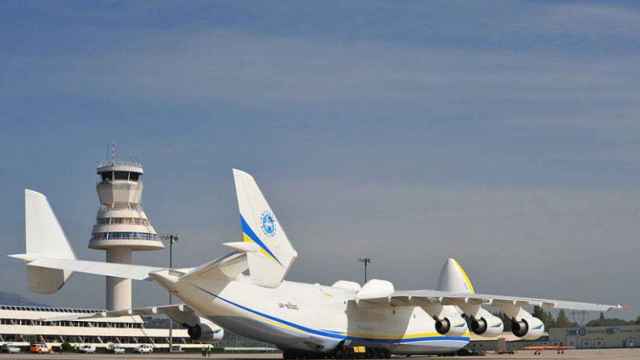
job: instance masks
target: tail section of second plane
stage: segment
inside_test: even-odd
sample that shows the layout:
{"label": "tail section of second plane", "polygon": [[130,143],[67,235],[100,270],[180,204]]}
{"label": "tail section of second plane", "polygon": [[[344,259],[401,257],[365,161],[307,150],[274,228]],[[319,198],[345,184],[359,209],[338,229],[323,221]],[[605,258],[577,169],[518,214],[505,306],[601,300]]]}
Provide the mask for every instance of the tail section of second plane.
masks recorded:
{"label": "tail section of second plane", "polygon": [[242,232],[242,239],[246,246],[236,246],[237,249],[242,249],[247,252],[247,256],[251,278],[256,284],[269,287],[275,287],[279,285],[288,271],[298,254],[291,244],[285,232],[254,179],[251,175],[240,170],[234,169],[233,173],[237,196]]}

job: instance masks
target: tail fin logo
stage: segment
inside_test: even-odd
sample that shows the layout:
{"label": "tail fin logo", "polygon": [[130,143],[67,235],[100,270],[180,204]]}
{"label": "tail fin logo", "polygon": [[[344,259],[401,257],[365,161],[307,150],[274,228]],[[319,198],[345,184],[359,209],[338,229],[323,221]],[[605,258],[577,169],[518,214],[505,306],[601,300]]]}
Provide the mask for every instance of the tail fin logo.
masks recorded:
{"label": "tail fin logo", "polygon": [[276,225],[276,221],[272,213],[268,211],[266,211],[260,216],[261,222],[261,228],[264,234],[268,236],[273,237],[276,235],[277,229]]}

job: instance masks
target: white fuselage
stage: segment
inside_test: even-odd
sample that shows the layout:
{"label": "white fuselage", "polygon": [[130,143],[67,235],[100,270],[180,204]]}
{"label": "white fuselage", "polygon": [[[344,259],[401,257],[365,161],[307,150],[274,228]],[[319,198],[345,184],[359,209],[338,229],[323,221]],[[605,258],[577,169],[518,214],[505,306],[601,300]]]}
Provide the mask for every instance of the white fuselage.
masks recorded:
{"label": "white fuselage", "polygon": [[419,306],[370,306],[363,304],[357,305],[347,299],[353,299],[354,293],[344,289],[311,284],[284,281],[277,288],[268,288],[254,285],[247,277],[241,276],[234,280],[202,280],[178,281],[170,276],[155,277],[157,281],[200,313],[224,328],[248,337],[273,344],[282,349],[291,349],[326,352],[335,349],[341,342],[347,345],[363,345],[388,349],[392,352],[401,354],[454,352],[469,343],[469,336],[443,336],[436,331],[434,319]]}

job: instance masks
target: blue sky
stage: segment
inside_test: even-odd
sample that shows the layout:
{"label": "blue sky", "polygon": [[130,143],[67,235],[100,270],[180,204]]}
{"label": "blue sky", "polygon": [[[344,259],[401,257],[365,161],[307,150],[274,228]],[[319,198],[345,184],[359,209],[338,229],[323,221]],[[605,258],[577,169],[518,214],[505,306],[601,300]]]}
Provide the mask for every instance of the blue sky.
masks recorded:
{"label": "blue sky", "polygon": [[[547,1],[455,1],[241,2],[232,1],[180,2],[70,1],[66,3],[11,1],[0,4],[0,199],[0,225],[7,254],[23,250],[23,188],[28,187],[47,193],[79,254],[98,260],[103,254],[86,249],[97,207],[94,167],[105,155],[109,143],[116,142],[122,157],[141,160],[146,168],[144,206],[158,231],[183,234],[177,260],[183,266],[201,263],[224,253],[220,243],[240,238],[231,174],[232,166],[254,173],[301,255],[290,276],[294,280],[328,283],[338,279],[359,279],[360,270],[355,258],[364,253],[374,258],[373,275],[393,281],[398,288],[433,287],[441,264],[452,255],[467,268],[480,291],[640,305],[640,294],[635,287],[638,246],[640,162],[640,69],[640,8],[633,2]],[[3,287],[48,303],[92,306],[103,302],[103,280],[79,275],[56,296],[30,296],[19,265],[1,258]],[[163,293],[149,284],[137,284],[135,300],[139,304],[151,304]],[[136,254],[136,261],[155,265],[166,261],[165,253]]]}

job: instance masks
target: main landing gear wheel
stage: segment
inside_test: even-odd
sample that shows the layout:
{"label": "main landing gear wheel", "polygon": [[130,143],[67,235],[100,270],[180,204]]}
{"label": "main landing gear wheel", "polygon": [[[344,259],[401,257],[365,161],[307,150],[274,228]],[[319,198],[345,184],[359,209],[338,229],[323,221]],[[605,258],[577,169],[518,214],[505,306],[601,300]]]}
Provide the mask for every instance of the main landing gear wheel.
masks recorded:
{"label": "main landing gear wheel", "polygon": [[391,357],[391,353],[388,349],[382,348],[366,348],[366,352],[354,352],[352,347],[340,346],[333,352],[316,352],[296,350],[283,350],[282,355],[284,360],[324,359],[388,359]]}

